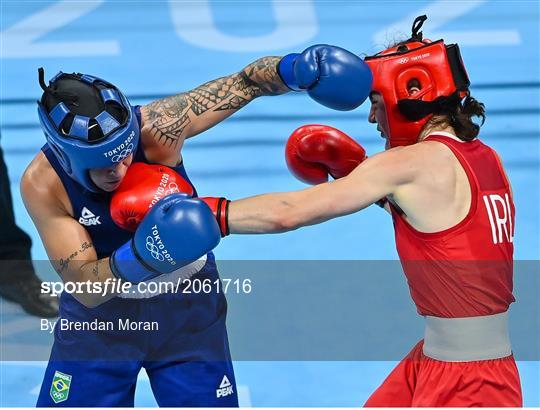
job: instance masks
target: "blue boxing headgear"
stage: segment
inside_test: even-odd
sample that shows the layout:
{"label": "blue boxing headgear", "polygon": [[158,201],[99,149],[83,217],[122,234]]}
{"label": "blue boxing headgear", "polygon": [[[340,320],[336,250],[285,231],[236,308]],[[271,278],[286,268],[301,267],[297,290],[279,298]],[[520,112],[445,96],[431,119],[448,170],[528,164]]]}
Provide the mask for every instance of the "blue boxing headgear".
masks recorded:
{"label": "blue boxing headgear", "polygon": [[48,144],[66,173],[88,190],[95,193],[104,192],[92,182],[89,173],[90,169],[112,167],[136,151],[140,136],[140,129],[134,109],[124,95],[113,85],[99,78],[83,74],[69,74],[60,72],[50,80],[49,85],[45,86],[43,69],[39,68],[40,84],[44,91],[42,98],[38,103],[38,116]]}

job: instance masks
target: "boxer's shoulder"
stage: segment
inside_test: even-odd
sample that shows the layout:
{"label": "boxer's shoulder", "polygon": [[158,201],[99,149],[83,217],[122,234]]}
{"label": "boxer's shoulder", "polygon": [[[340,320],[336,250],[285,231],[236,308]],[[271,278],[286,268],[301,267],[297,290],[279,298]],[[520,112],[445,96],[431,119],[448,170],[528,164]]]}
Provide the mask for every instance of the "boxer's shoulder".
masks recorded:
{"label": "boxer's shoulder", "polygon": [[418,182],[424,185],[423,182],[433,183],[451,178],[455,173],[456,164],[459,165],[459,163],[453,154],[445,145],[432,141],[423,141],[418,143],[406,146],[398,146],[379,153],[370,157],[366,162],[377,168],[379,172],[383,172],[400,185],[409,185],[413,182]]}
{"label": "boxer's shoulder", "polygon": [[426,171],[436,172],[441,177],[445,175],[453,181],[456,175],[456,172],[463,173],[462,166],[454,150],[445,144],[435,140],[425,140],[413,145],[412,147],[416,147],[416,152]]}
{"label": "boxer's shoulder", "polygon": [[20,184],[21,194],[29,211],[33,213],[32,210],[41,210],[48,209],[52,211],[64,212],[71,215],[71,205],[66,191],[58,175],[43,153],[39,152],[34,158],[23,173]]}
{"label": "boxer's shoulder", "polygon": [[412,162],[418,163],[423,168],[429,167],[430,165],[440,170],[445,165],[452,165],[455,160],[455,156],[450,148],[440,142],[431,140],[424,140],[408,146],[393,148],[391,151],[399,152],[400,160],[408,159]]}

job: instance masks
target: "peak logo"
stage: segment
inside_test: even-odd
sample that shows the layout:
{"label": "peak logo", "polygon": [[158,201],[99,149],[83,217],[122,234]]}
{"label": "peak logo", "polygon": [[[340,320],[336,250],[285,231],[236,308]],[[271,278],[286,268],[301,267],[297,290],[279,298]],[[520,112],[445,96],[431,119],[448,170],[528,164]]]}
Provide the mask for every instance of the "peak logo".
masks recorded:
{"label": "peak logo", "polygon": [[81,212],[81,216],[78,221],[83,225],[88,226],[94,226],[99,225],[101,224],[100,220],[100,216],[95,216],[88,208],[84,207],[83,208]]}
{"label": "peak logo", "polygon": [[233,387],[226,375],[224,375],[219,387],[216,391],[216,396],[217,398],[224,397],[231,395],[234,393]]}

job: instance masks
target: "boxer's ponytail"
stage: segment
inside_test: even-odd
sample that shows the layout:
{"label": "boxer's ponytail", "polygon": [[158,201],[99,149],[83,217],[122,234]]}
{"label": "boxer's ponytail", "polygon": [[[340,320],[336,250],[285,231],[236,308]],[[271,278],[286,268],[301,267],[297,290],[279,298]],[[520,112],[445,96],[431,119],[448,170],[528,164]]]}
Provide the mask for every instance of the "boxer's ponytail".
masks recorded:
{"label": "boxer's ponytail", "polygon": [[[485,123],[485,105],[469,95],[462,99],[452,101],[454,96],[438,98],[440,106],[444,108],[434,111],[435,116],[431,118],[427,125],[430,127],[452,126],[458,138],[464,141],[470,141],[474,139],[478,136],[481,126]],[[472,120],[474,116],[481,120],[479,124]]]}

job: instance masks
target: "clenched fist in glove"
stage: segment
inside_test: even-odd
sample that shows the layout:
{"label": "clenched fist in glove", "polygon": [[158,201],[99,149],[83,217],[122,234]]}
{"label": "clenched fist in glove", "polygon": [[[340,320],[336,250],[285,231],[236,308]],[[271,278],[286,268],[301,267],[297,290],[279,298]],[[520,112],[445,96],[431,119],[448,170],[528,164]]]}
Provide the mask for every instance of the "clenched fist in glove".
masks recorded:
{"label": "clenched fist in glove", "polygon": [[193,188],[184,178],[172,169],[162,165],[157,165],[142,163],[131,164],[122,182],[113,195],[110,206],[111,217],[118,226],[126,230],[135,231],[137,227],[152,206],[154,206],[158,201],[167,196],[174,193],[185,193],[192,197],[193,193]]}
{"label": "clenched fist in glove", "polygon": [[300,54],[296,53],[289,54],[283,57],[278,65],[278,72],[285,85],[295,91],[306,91],[311,98],[321,104],[332,109],[345,111],[355,109],[364,102],[370,93],[373,79],[371,70],[361,58],[345,49],[330,45],[320,44],[309,47]]}
{"label": "clenched fist in glove", "polygon": [[170,273],[193,262],[215,248],[220,240],[220,230],[213,214],[206,204],[184,193],[174,193],[158,201],[147,213],[137,228],[132,239],[114,251],[109,259],[111,270],[115,276],[125,281],[136,283],[148,280],[166,273]]}
{"label": "clenched fist in glove", "polygon": [[350,137],[338,129],[324,125],[307,125],[297,128],[289,137],[286,147],[286,159],[289,170],[301,181],[313,185],[327,182],[329,175],[336,179],[346,176],[367,158],[364,148]]}
{"label": "clenched fist in glove", "polygon": [[[166,166],[141,163],[134,163],[129,168],[121,184],[113,195],[110,206],[110,211],[113,221],[120,227],[131,231],[135,231],[149,210],[161,200],[169,195],[177,193],[185,193],[190,197],[194,194],[193,187],[180,175],[172,169]],[[222,238],[229,234],[227,218],[229,200],[217,197],[196,198],[197,201],[206,203],[214,215],[220,229]]]}

